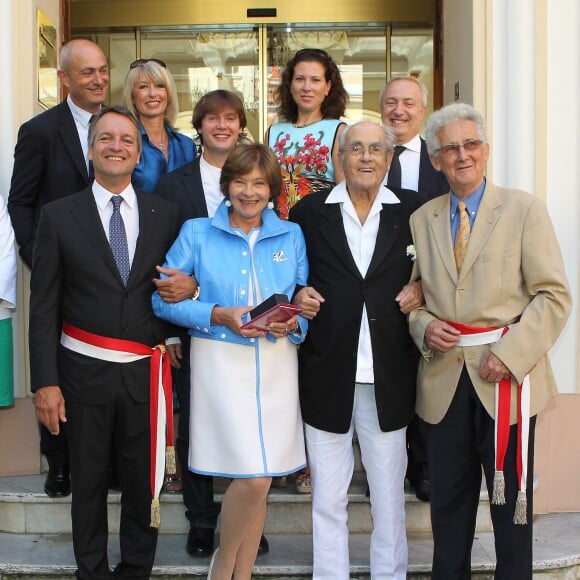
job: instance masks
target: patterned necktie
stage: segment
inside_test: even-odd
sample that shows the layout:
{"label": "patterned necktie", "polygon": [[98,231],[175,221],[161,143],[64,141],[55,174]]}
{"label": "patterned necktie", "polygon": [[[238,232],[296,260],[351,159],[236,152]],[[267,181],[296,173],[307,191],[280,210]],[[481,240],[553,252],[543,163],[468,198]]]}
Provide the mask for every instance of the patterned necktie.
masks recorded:
{"label": "patterned necktie", "polygon": [[129,255],[127,239],[125,227],[120,211],[120,205],[123,201],[122,195],[114,195],[111,199],[113,206],[113,211],[109,225],[109,241],[114,258],[123,281],[126,287],[130,269]]}
{"label": "patterned necktie", "polygon": [[462,200],[458,204],[457,209],[459,216],[459,222],[455,237],[454,248],[454,255],[456,263],[457,272],[459,272],[461,268],[469,240],[470,234],[470,223],[469,214],[466,205]]}
{"label": "patterned necktie", "polygon": [[389,189],[396,188],[401,188],[401,168],[399,156],[406,148],[403,146],[395,146],[394,151],[393,157],[391,163],[388,174],[387,186]]}

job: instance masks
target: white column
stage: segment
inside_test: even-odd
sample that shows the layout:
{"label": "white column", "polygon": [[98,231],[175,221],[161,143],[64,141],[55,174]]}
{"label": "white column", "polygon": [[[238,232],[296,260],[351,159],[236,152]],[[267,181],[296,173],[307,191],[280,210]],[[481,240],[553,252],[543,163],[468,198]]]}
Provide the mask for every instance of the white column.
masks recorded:
{"label": "white column", "polygon": [[535,84],[536,80],[535,37],[535,0],[493,0],[493,117],[487,119],[493,138],[491,145],[491,153],[493,160],[493,181],[498,185],[516,187],[535,193],[534,175],[535,149]]}
{"label": "white column", "polygon": [[548,41],[546,62],[547,80],[546,132],[547,136],[546,157],[546,176],[547,204],[562,248],[567,274],[572,290],[574,307],[567,326],[551,354],[552,364],[557,375],[560,392],[580,393],[580,320],[579,313],[580,291],[580,86],[580,40],[578,32],[580,21],[580,3],[576,0],[546,0],[546,32]]}

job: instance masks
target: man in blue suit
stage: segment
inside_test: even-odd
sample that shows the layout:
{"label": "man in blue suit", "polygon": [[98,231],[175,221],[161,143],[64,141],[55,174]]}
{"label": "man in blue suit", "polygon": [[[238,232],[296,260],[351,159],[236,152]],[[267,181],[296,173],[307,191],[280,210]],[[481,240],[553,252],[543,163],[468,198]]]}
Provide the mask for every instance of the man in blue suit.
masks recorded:
{"label": "man in blue suit", "polygon": [[[47,203],[85,189],[91,182],[88,155],[88,127],[91,116],[100,109],[106,97],[109,80],[109,68],[105,54],[97,45],[87,39],[75,39],[64,45],[60,54],[59,79],[69,93],[67,99],[51,109],[29,120],[20,127],[14,154],[14,165],[8,201],[8,207],[21,257],[28,267],[32,268],[32,252],[41,208]],[[49,497],[63,497],[70,493],[68,448],[65,429],[60,429],[59,436],[53,436],[42,425],[40,447],[48,462],[49,469],[44,488]]]}

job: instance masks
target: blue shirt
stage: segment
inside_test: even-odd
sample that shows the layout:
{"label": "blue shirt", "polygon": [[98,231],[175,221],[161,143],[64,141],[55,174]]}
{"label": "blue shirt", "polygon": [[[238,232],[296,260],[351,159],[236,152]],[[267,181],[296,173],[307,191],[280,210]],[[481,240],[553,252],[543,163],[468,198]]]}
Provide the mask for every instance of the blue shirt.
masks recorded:
{"label": "blue shirt", "polygon": [[471,194],[463,200],[460,199],[451,191],[450,200],[450,219],[452,240],[455,240],[455,237],[459,222],[459,218],[457,208],[459,202],[462,201],[466,204],[470,219],[470,228],[472,229],[481,200],[485,189],[486,181],[484,177],[482,184]]}
{"label": "blue shirt", "polygon": [[133,186],[145,192],[154,192],[159,178],[163,175],[181,167],[196,158],[196,150],[192,139],[176,131],[170,127],[166,126],[169,139],[168,144],[168,162],[160,150],[151,143],[144,127],[140,123],[143,146],[139,163],[135,167],[132,178]]}

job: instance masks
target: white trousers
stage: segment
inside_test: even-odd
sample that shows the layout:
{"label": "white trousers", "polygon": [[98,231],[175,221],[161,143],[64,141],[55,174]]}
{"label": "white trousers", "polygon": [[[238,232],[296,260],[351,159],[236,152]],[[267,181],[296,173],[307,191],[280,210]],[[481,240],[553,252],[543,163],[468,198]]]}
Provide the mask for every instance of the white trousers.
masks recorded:
{"label": "white trousers", "polygon": [[349,430],[345,435],[323,431],[306,424],[305,429],[307,448],[312,481],[313,536],[313,580],[349,580],[349,564],[347,494],[354,470],[353,433],[356,429],[369,485],[373,523],[370,550],[370,562],[371,578],[375,580],[395,579],[404,580],[406,576],[408,556],[405,523],[404,481],[407,462],[405,428],[391,432],[382,432],[379,427],[374,392],[374,385],[356,384],[352,420]]}

